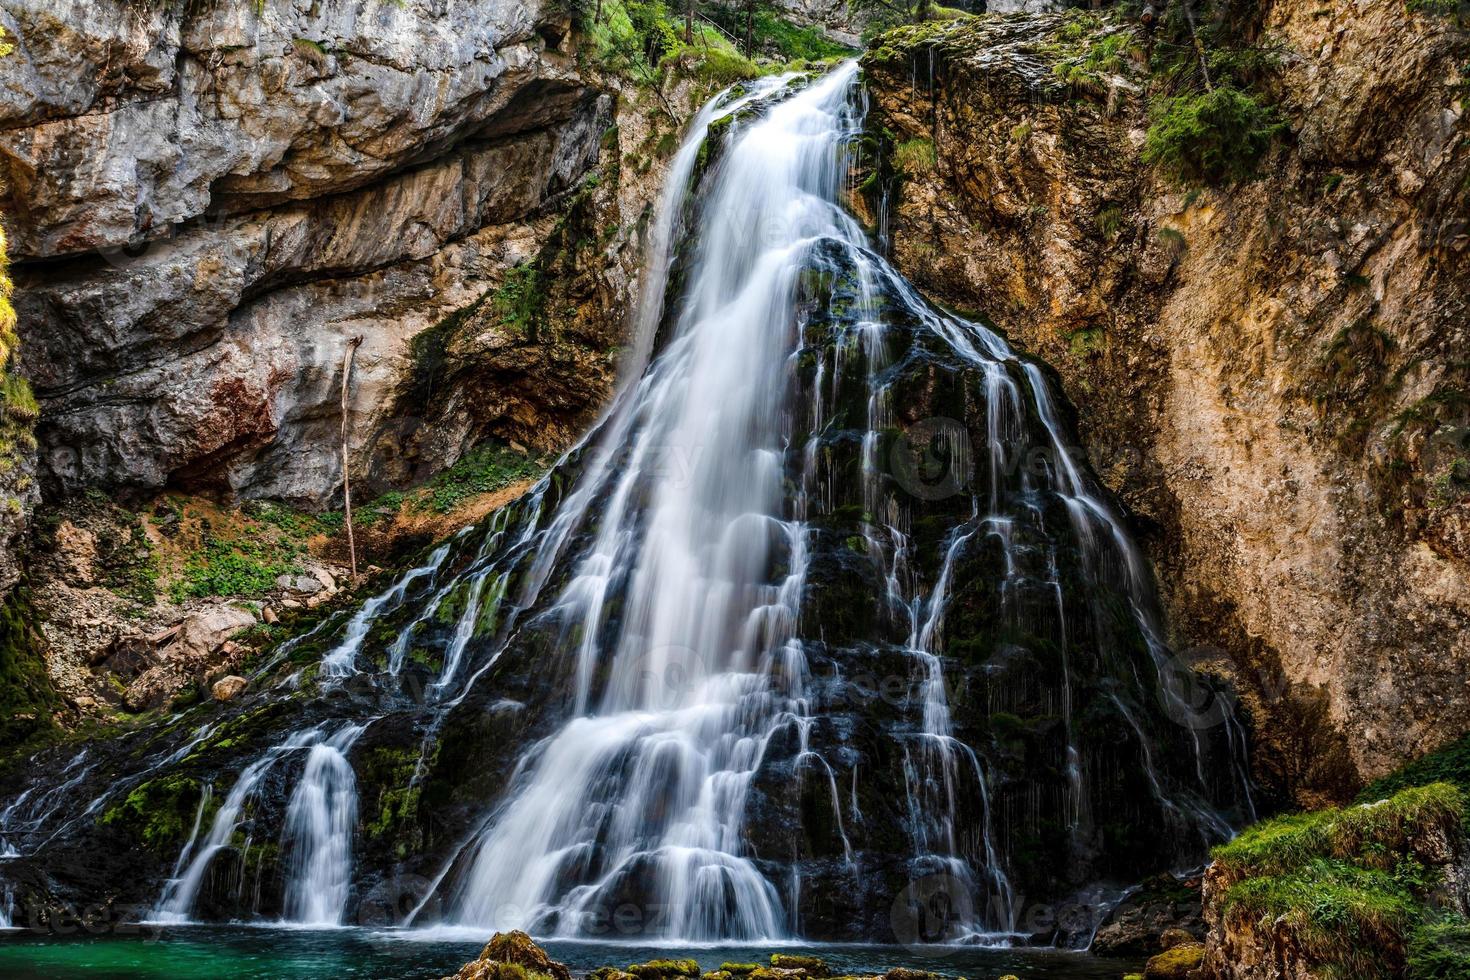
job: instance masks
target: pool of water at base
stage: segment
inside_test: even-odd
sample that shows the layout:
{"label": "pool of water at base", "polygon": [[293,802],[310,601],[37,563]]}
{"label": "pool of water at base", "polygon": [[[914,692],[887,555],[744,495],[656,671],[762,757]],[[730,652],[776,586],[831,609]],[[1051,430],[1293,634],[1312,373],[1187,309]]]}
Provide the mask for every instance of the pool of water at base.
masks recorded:
{"label": "pool of water at base", "polygon": [[[330,980],[334,978],[364,978],[368,980],[423,980],[447,976],[478,955],[486,937],[451,936],[357,929],[316,930],[210,926],[157,928],[144,926],[132,935],[58,936],[15,930],[0,934],[0,976],[12,980],[127,980],[155,978],[170,980]],[[898,965],[971,980],[993,980],[1009,973],[1025,980],[1116,980],[1142,966],[1134,961],[1034,950],[999,950],[970,947],[930,947],[917,950],[903,947],[840,945],[657,946],[549,940],[542,945],[578,974],[606,965],[623,965],[672,956],[694,958],[706,972],[727,961],[768,961],[772,949],[822,957],[836,973],[880,973]]]}

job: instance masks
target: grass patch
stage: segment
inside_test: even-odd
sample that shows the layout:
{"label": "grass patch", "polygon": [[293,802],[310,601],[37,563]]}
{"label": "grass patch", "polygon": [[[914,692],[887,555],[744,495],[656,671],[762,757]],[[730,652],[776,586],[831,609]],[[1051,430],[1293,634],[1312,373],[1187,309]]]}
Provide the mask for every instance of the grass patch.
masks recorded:
{"label": "grass patch", "polygon": [[[1400,976],[1467,976],[1453,971],[1470,963],[1462,946],[1467,934],[1458,916],[1444,917],[1436,905],[1441,884],[1444,840],[1462,840],[1467,795],[1454,784],[1439,782],[1408,788],[1377,802],[1282,816],[1251,827],[1234,840],[1215,849],[1216,867],[1225,872],[1224,915],[1238,927],[1251,929],[1253,923],[1312,970],[1327,976],[1356,977]],[[1419,974],[1409,964],[1418,963]]]}
{"label": "grass patch", "polygon": [[1143,160],[1157,165],[1178,182],[1223,185],[1253,178],[1263,157],[1285,128],[1276,118],[1274,110],[1261,105],[1251,94],[1223,85],[1212,91],[1161,98],[1154,105],[1152,122],[1146,134]]}
{"label": "grass patch", "polygon": [[937,163],[937,155],[935,146],[932,140],[925,138],[915,138],[899,143],[894,149],[894,159],[896,166],[906,174],[912,175],[928,173],[934,170]]}
{"label": "grass patch", "polygon": [[427,494],[415,500],[416,506],[441,514],[448,513],[469,498],[499,490],[516,482],[538,475],[545,469],[541,463],[527,455],[499,445],[487,444],[471,450],[452,467],[435,477],[428,486]]}
{"label": "grass patch", "polygon": [[1236,871],[1267,875],[1287,873],[1318,857],[1351,860],[1382,870],[1395,852],[1402,853],[1412,840],[1433,827],[1460,828],[1467,797],[1456,785],[1436,783],[1407,789],[1384,801],[1283,816],[1251,827],[1230,842],[1215,849],[1214,860]]}
{"label": "grass patch", "polygon": [[1448,783],[1456,786],[1470,796],[1470,734],[1435,751],[1368,785],[1358,796],[1358,801],[1366,803],[1381,800],[1399,793],[1406,789],[1434,783]]}

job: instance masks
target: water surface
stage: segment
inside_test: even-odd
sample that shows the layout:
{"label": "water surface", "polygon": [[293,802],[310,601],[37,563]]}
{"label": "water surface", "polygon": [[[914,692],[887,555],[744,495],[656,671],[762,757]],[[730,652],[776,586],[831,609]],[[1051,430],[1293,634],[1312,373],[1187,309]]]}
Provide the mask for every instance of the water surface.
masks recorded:
{"label": "water surface", "polygon": [[[370,978],[374,980],[424,980],[449,975],[478,954],[484,943],[466,938],[426,938],[409,934],[352,929],[315,930],[244,927],[144,928],[137,936],[42,937],[22,930],[0,935],[0,975],[11,980],[220,980],[315,980],[319,978]],[[1140,968],[1135,961],[1096,958],[1085,954],[950,947],[919,952],[897,946],[798,946],[802,954],[819,955],[838,973],[878,973],[895,966],[906,966],[971,980],[992,980],[1003,975],[1064,980],[1115,980]],[[705,946],[676,949],[621,944],[550,940],[544,944],[550,954],[581,974],[602,965],[624,965],[670,955],[695,958],[704,970],[715,970],[723,961],[765,961],[773,946]]]}

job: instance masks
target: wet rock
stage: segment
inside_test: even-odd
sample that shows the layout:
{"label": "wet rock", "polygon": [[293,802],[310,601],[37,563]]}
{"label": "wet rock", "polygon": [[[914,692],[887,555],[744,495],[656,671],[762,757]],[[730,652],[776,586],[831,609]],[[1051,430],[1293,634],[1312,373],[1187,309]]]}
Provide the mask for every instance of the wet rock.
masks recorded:
{"label": "wet rock", "polygon": [[1184,929],[1172,928],[1164,931],[1159,937],[1158,944],[1159,948],[1166,951],[1180,945],[1199,941],[1200,937]]}
{"label": "wet rock", "polygon": [[1204,926],[1201,914],[1200,883],[1198,878],[1176,879],[1171,875],[1165,874],[1149,879],[1111,911],[1095,935],[1091,949],[1098,956],[1148,956],[1160,950],[1162,937],[1182,935],[1192,940],[1203,939]]}
{"label": "wet rock", "polygon": [[215,701],[224,702],[232,700],[244,691],[248,685],[248,681],[244,678],[237,675],[227,675],[214,683],[211,689],[211,694]]}
{"label": "wet rock", "polygon": [[700,968],[696,960],[690,959],[662,959],[628,966],[627,972],[641,980],[668,980],[679,977],[699,977]]}
{"label": "wet rock", "polygon": [[[495,934],[482,951],[478,959],[468,964],[455,975],[455,980],[523,980],[526,972],[555,980],[572,980],[567,966],[553,960],[523,931],[516,930]],[[507,966],[518,970],[506,971],[499,968]]]}
{"label": "wet rock", "polygon": [[1179,944],[1153,957],[1147,962],[1144,972],[1145,980],[1193,980],[1203,963],[1205,954],[1205,944],[1195,941]]}
{"label": "wet rock", "polygon": [[828,969],[824,961],[817,957],[777,953],[771,956],[771,965],[776,968],[790,970],[799,970],[814,978],[823,978],[828,976]]}

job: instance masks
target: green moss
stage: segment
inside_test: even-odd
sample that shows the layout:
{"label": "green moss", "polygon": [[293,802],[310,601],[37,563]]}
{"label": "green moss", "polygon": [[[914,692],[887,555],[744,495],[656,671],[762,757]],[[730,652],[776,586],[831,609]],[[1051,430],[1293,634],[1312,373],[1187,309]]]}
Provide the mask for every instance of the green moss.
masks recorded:
{"label": "green moss", "polygon": [[1450,783],[1460,788],[1462,792],[1470,796],[1470,734],[1402,767],[1397,771],[1374,782],[1361,791],[1358,802],[1369,803],[1390,797],[1412,787],[1419,787],[1434,783]]}
{"label": "green moss", "polygon": [[545,469],[542,464],[528,455],[497,444],[489,443],[471,450],[452,467],[436,476],[429,484],[429,494],[418,503],[438,513],[448,513],[469,497],[500,490],[513,483],[539,475]]}
{"label": "green moss", "polygon": [[59,704],[43,656],[43,639],[37,627],[29,589],[23,582],[0,601],[0,743],[9,746],[19,745],[31,737],[55,729],[50,714]]}
{"label": "green moss", "polygon": [[1181,943],[1149,959],[1146,970],[1146,976],[1162,978],[1188,977],[1202,963],[1204,956],[1204,945],[1196,943]]}
{"label": "green moss", "polygon": [[697,961],[690,959],[660,959],[641,964],[630,965],[626,971],[641,980],[665,980],[676,977],[697,977],[701,974]]}
{"label": "green moss", "polygon": [[810,975],[816,977],[826,976],[828,971],[825,962],[818,957],[776,953],[771,955],[771,966],[780,969],[791,969],[804,970]]}
{"label": "green moss", "polygon": [[[156,853],[170,853],[180,847],[192,829],[204,788],[197,779],[178,774],[147,781],[134,788],[125,799],[104,811],[98,821],[104,825],[124,828],[135,835],[144,846]],[[202,817],[207,822],[208,813]]]}
{"label": "green moss", "polygon": [[754,963],[747,963],[725,962],[719,968],[720,972],[738,975],[743,975],[752,972],[757,969],[759,965]]}
{"label": "green moss", "polygon": [[1272,144],[1285,130],[1273,110],[1258,103],[1254,96],[1226,85],[1208,92],[1161,98],[1155,102],[1143,152],[1143,161],[1157,165],[1181,183],[1227,184],[1253,178],[1259,163]]}
{"label": "green moss", "polygon": [[1379,802],[1282,816],[1253,826],[1214,851],[1214,860],[1236,871],[1267,875],[1285,873],[1319,857],[1356,860],[1371,867],[1382,867],[1395,853],[1401,853],[1409,840],[1435,826],[1459,831],[1466,809],[1466,793],[1446,782],[1406,789],[1391,798]]}

